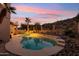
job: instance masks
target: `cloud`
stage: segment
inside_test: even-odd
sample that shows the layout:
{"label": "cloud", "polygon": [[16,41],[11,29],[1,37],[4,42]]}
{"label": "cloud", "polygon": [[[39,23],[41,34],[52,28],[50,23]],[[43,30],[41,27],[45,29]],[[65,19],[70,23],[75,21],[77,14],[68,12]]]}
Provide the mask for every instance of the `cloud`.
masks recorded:
{"label": "cloud", "polygon": [[[75,13],[74,11],[62,10],[52,10],[41,8],[28,6],[16,5],[13,6],[17,9],[16,10],[24,12],[27,12],[39,14],[58,14],[59,16],[59,14],[67,16],[71,15]],[[50,6],[49,5],[49,7],[50,7]]]}
{"label": "cloud", "polygon": [[36,16],[39,18],[56,18],[64,16],[64,15],[52,14],[40,14]]}
{"label": "cloud", "polygon": [[11,17],[11,21],[14,22],[25,23],[25,18],[23,17]]}
{"label": "cloud", "polygon": [[[36,23],[36,22],[40,22],[42,25],[43,23],[47,23],[47,22],[54,22],[58,20],[62,20],[62,19],[65,19],[69,17],[73,17],[74,15],[76,15],[76,12],[75,11],[72,11],[72,10],[70,11],[70,10],[50,10],[50,9],[38,8],[38,7],[33,7],[34,6],[14,5],[15,8],[15,7],[19,14],[18,15],[15,15],[15,16],[19,16],[19,18],[17,17],[17,18],[15,18],[16,20],[15,21],[18,21],[19,23],[24,23],[25,21],[24,20],[26,19],[24,17],[21,17],[24,16],[24,15],[27,16],[28,14],[27,13],[33,13],[33,14],[36,14],[35,16],[31,17],[32,20],[31,20],[32,22],[31,23]],[[32,15],[32,14],[29,15],[29,16]],[[22,11],[23,13],[21,13]],[[50,6],[49,6],[50,7]],[[25,14],[24,14],[25,13]],[[27,14],[27,15],[26,15]],[[13,15],[14,16],[14,15]]]}

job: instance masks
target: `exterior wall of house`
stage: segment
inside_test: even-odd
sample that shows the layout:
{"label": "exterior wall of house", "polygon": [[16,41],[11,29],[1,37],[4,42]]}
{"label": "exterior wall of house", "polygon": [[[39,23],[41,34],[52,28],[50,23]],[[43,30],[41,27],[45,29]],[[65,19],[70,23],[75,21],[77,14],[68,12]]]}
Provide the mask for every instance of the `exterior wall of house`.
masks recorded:
{"label": "exterior wall of house", "polygon": [[10,24],[10,34],[12,35],[16,35],[17,33],[17,26],[12,24]]}
{"label": "exterior wall of house", "polygon": [[[10,23],[10,13],[7,12],[7,14],[4,18],[2,22],[1,24],[0,22],[0,40],[4,41],[5,42],[9,41],[10,35],[10,27],[9,29],[10,25],[9,27]],[[3,8],[2,5],[0,5],[0,12]]]}

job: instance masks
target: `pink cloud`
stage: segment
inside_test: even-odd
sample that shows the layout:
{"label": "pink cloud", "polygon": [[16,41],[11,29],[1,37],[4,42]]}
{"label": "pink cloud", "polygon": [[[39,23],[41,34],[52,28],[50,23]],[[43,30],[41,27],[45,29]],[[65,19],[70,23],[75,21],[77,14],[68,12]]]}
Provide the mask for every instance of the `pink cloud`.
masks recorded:
{"label": "pink cloud", "polygon": [[73,11],[60,10],[52,10],[41,8],[33,7],[29,6],[25,6],[17,5],[15,6],[16,8],[16,10],[24,12],[29,12],[39,14],[60,14],[68,16],[73,14],[74,12],[75,11],[71,12]]}
{"label": "pink cloud", "polygon": [[[44,23],[50,22],[54,22],[58,20],[58,19],[64,19],[64,16],[63,18],[60,16],[59,17],[55,15],[61,15],[62,15],[70,17],[77,14],[75,13],[77,12],[65,10],[52,10],[41,8],[28,6],[15,5],[14,7],[15,7],[17,11],[28,12],[39,14],[39,16],[37,17],[31,17],[32,21],[31,19],[32,22],[30,23],[34,23],[39,22],[43,24]],[[25,18],[23,17],[20,17],[16,18],[16,22],[17,21],[20,23],[25,23],[24,19],[25,21]],[[50,6],[49,5],[49,7],[50,7]],[[41,17],[42,17],[42,18],[41,19]]]}
{"label": "pink cloud", "polygon": [[25,18],[23,17],[11,17],[11,21],[14,22],[24,23],[25,22]]}

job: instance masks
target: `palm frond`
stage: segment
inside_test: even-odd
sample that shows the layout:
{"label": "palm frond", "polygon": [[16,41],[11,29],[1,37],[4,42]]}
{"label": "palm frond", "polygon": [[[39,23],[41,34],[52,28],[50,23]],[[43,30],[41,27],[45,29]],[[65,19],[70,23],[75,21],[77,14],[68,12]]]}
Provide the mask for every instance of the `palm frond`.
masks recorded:
{"label": "palm frond", "polygon": [[14,10],[11,10],[11,13],[17,14],[16,13]]}
{"label": "palm frond", "polygon": [[4,3],[6,9],[9,13],[13,13],[16,14],[15,9],[16,11],[16,8],[8,6],[8,4],[6,3]]}
{"label": "palm frond", "polygon": [[26,20],[24,21],[28,22],[32,22],[30,21],[31,19],[27,17],[25,18]]}
{"label": "palm frond", "polygon": [[12,7],[8,8],[11,10],[16,10],[16,8]]}

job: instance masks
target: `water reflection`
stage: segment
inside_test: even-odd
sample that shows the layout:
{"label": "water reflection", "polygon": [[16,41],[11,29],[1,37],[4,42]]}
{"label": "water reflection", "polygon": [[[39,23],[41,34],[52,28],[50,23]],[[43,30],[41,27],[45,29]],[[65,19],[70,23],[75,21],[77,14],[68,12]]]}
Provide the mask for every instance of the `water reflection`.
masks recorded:
{"label": "water reflection", "polygon": [[27,37],[23,37],[23,40],[21,42],[22,47],[26,49],[39,50],[45,48],[51,47],[56,45],[56,42],[52,40],[43,38],[37,38]]}

